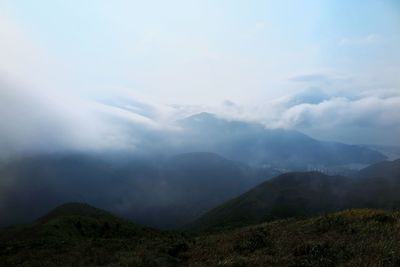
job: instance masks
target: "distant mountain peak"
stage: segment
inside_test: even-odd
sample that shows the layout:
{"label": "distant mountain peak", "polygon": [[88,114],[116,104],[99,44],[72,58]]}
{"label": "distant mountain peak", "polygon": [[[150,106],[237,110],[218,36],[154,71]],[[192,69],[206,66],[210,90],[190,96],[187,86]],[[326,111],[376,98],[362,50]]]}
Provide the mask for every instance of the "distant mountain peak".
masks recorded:
{"label": "distant mountain peak", "polygon": [[217,119],[217,118],[216,114],[207,112],[202,112],[195,114],[188,117],[185,119],[196,120],[213,119]]}
{"label": "distant mountain peak", "polygon": [[71,216],[79,216],[96,217],[101,215],[105,216],[104,215],[110,216],[112,215],[102,210],[85,203],[75,202],[68,202],[70,203],[65,203],[55,208],[45,215],[39,218],[38,221],[41,222],[46,222],[55,219],[55,218]]}
{"label": "distant mountain peak", "polygon": [[191,158],[195,159],[200,158],[217,158],[223,160],[228,160],[216,153],[212,152],[202,151],[198,151],[200,152],[194,152],[182,153],[174,156],[173,159],[186,158]]}
{"label": "distant mountain peak", "polygon": [[190,123],[188,124],[199,123],[210,123],[220,121],[221,119],[217,117],[217,115],[213,113],[205,112],[200,112],[202,113],[197,113],[180,120],[181,124],[182,122],[185,124]]}

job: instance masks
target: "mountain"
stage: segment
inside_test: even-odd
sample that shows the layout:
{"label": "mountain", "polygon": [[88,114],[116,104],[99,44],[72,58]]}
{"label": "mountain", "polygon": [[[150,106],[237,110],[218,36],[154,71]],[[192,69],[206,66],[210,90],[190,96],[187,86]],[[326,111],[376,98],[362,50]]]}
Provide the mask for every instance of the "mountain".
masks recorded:
{"label": "mountain", "polygon": [[346,209],[355,208],[396,209],[400,208],[400,167],[400,160],[378,163],[359,171],[357,177],[329,176],[318,172],[286,173],[271,179],[259,185],[247,192],[210,211],[195,221],[191,226],[195,229],[207,229],[225,227],[232,227],[269,221],[279,218],[283,218],[314,215]]}
{"label": "mountain", "polygon": [[352,191],[354,191],[353,195],[349,196],[350,203],[359,203],[360,207],[380,208],[389,209],[400,209],[400,159],[392,161],[386,161],[371,165],[359,171],[356,175],[356,188]]}
{"label": "mountain", "polygon": [[[123,266],[144,266],[148,265],[169,266],[174,260],[168,253],[169,246],[173,246],[180,237],[178,233],[172,236],[167,232],[162,232],[134,224],[124,219],[119,218],[107,212],[82,203],[66,203],[56,208],[34,222],[30,224],[10,227],[0,231],[0,261],[2,266],[53,266],[57,265],[68,266],[101,266],[118,262]],[[157,250],[166,250],[161,253]]]}
{"label": "mountain", "polygon": [[104,238],[113,237],[128,238],[157,233],[157,231],[152,229],[139,226],[117,217],[108,212],[93,207],[84,203],[65,203],[46,214],[38,219],[30,225],[24,226],[11,227],[2,232],[0,236],[0,240],[10,240],[21,239],[28,240],[46,238],[55,239],[94,238]]}
{"label": "mountain", "polygon": [[266,165],[292,170],[304,170],[317,168],[324,168],[328,169],[350,164],[369,164],[385,160],[386,156],[376,151],[363,146],[349,145],[333,142],[320,141],[294,130],[278,129],[270,129],[266,128],[260,124],[256,123],[223,119],[209,113],[200,113],[186,118],[178,122],[181,127],[186,130],[186,135],[182,136],[183,147],[187,150],[198,151],[199,149],[214,152],[222,155],[230,159],[241,161],[251,164]]}
{"label": "mountain", "polygon": [[240,228],[199,235],[189,232],[167,231],[156,231],[121,219],[107,212],[82,203],[67,203],[57,208],[30,224],[11,227],[0,231],[0,261],[2,266],[90,266],[245,266],[397,266],[400,262],[400,235],[398,229],[400,214],[396,212],[387,212],[376,210],[351,210],[304,219],[289,219]]}
{"label": "mountain", "polygon": [[370,177],[368,178],[379,177],[392,178],[397,179],[395,178],[400,178],[400,159],[396,159],[398,160],[389,161],[385,161],[374,164],[371,165],[359,171],[357,175],[359,177]]}
{"label": "mountain", "polygon": [[213,153],[201,153],[182,154],[165,158],[156,157],[152,158],[128,158],[112,160],[100,156],[75,154],[34,156],[12,161],[0,167],[0,188],[1,192],[0,219],[0,225],[8,225],[16,223],[29,221],[55,206],[66,202],[75,201],[90,203],[142,224],[154,227],[168,229],[179,227],[193,220],[208,210],[225,201],[242,193],[277,173],[265,168],[252,168],[244,164],[226,159]]}
{"label": "mountain", "polygon": [[[184,225],[198,217],[206,211],[222,203],[227,200],[244,192],[253,186],[267,179],[273,175],[274,171],[267,169],[259,169],[251,168],[245,164],[226,159],[214,153],[202,152],[195,152],[176,155],[168,158],[159,166],[158,175],[154,177],[150,176],[145,177],[146,180],[154,180],[145,187],[141,187],[139,193],[142,197],[134,202],[135,217],[130,217],[140,223],[165,229],[173,229]],[[146,198],[146,202],[140,201]]]}
{"label": "mountain", "polygon": [[213,209],[195,221],[191,226],[196,229],[202,229],[224,227],[240,226],[259,223],[276,219],[297,216],[304,216],[343,209],[346,205],[343,202],[343,196],[347,195],[348,185],[350,182],[347,177],[335,176],[330,176],[317,172],[284,173],[259,185],[247,192]]}
{"label": "mountain", "polygon": [[366,144],[361,145],[361,146],[370,148],[371,149],[379,152],[383,154],[388,157],[388,160],[394,160],[398,158],[400,158],[400,146],[388,145],[380,145]]}

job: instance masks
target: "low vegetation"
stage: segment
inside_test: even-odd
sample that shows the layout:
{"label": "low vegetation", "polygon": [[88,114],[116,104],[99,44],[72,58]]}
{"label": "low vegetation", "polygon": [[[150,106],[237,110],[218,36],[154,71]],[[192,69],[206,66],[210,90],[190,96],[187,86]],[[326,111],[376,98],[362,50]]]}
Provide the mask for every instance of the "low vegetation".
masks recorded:
{"label": "low vegetation", "polygon": [[69,204],[55,210],[31,225],[20,226],[6,229],[0,232],[0,266],[400,266],[400,213],[375,210],[350,210],[309,218],[286,219],[230,230],[221,230],[210,233],[176,232],[158,231],[136,225],[105,212],[83,204]]}
{"label": "low vegetation", "polygon": [[250,227],[241,228],[198,238],[196,246],[189,250],[187,256],[190,260],[188,265],[193,266],[400,266],[400,213],[371,210],[349,210],[341,212],[307,219],[293,219],[281,220]]}

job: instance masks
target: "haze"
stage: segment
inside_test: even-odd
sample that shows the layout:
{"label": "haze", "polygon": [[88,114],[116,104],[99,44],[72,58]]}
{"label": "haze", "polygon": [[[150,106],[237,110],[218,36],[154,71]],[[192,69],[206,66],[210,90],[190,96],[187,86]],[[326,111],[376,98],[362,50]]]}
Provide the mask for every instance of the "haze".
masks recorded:
{"label": "haze", "polygon": [[2,155],[7,156],[35,151],[132,149],[145,140],[149,131],[167,134],[176,130],[175,121],[196,113],[207,111],[229,119],[258,122],[268,128],[295,129],[319,139],[356,144],[399,145],[400,126],[400,5],[396,0],[336,1],[331,0],[283,1],[18,1],[3,1],[0,5],[0,146]]}

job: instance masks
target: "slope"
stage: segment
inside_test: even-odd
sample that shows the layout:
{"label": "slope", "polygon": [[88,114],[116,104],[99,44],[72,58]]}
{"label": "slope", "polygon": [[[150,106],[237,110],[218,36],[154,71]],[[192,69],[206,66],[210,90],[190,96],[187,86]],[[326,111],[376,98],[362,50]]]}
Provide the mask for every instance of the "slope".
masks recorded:
{"label": "slope", "polygon": [[52,207],[66,202],[75,201],[91,203],[142,224],[154,227],[171,229],[186,224],[213,207],[244,192],[250,188],[272,176],[270,170],[251,168],[244,164],[229,160],[215,154],[202,152],[183,154],[165,158],[134,158],[126,157],[122,160],[111,160],[95,155],[68,154],[64,155],[46,155],[34,156],[12,161],[0,167],[0,188],[1,192],[0,219],[0,226],[32,220]]}
{"label": "slope", "polygon": [[220,206],[213,209],[197,220],[189,226],[198,229],[203,229],[225,227],[235,227],[283,218],[297,216],[305,216],[325,212],[329,212],[341,209],[345,207],[345,203],[340,200],[346,193],[343,189],[348,187],[349,179],[345,177],[335,176],[328,176],[318,172],[300,172],[298,173],[286,173],[274,178],[259,185],[239,197],[235,198]]}
{"label": "slope", "polygon": [[[286,219],[232,230],[220,231],[211,234],[193,235],[193,233],[163,232],[144,228],[115,217],[108,213],[77,202],[61,206],[30,225],[15,227],[0,231],[0,261],[2,266],[129,266],[341,266],[398,266],[400,262],[400,213],[375,210],[350,210],[304,219]],[[107,233],[92,230],[105,223],[110,224]],[[120,231],[116,223],[120,223]],[[87,228],[93,228],[90,232]]]}
{"label": "slope", "polygon": [[400,266],[400,214],[396,212],[386,212],[374,210],[347,210],[342,212],[304,219],[292,219],[276,221],[259,225],[205,235],[197,239],[194,247],[189,249],[185,255],[188,259],[189,266],[314,266]]}
{"label": "slope", "polygon": [[142,266],[149,265],[169,266],[178,260],[168,254],[170,247],[181,239],[179,232],[173,235],[137,225],[113,215],[105,211],[80,203],[68,203],[58,207],[31,224],[11,227],[0,231],[0,261],[2,266],[98,266],[119,263],[123,266]]}
{"label": "slope", "polygon": [[246,225],[282,218],[298,216],[308,216],[351,208],[400,209],[400,183],[399,160],[389,162],[384,162],[372,165],[360,171],[355,178],[339,176],[329,176],[318,172],[286,173],[269,180],[254,188],[242,195],[229,201],[224,204],[213,209],[194,222],[191,226],[196,229],[205,229]]}

